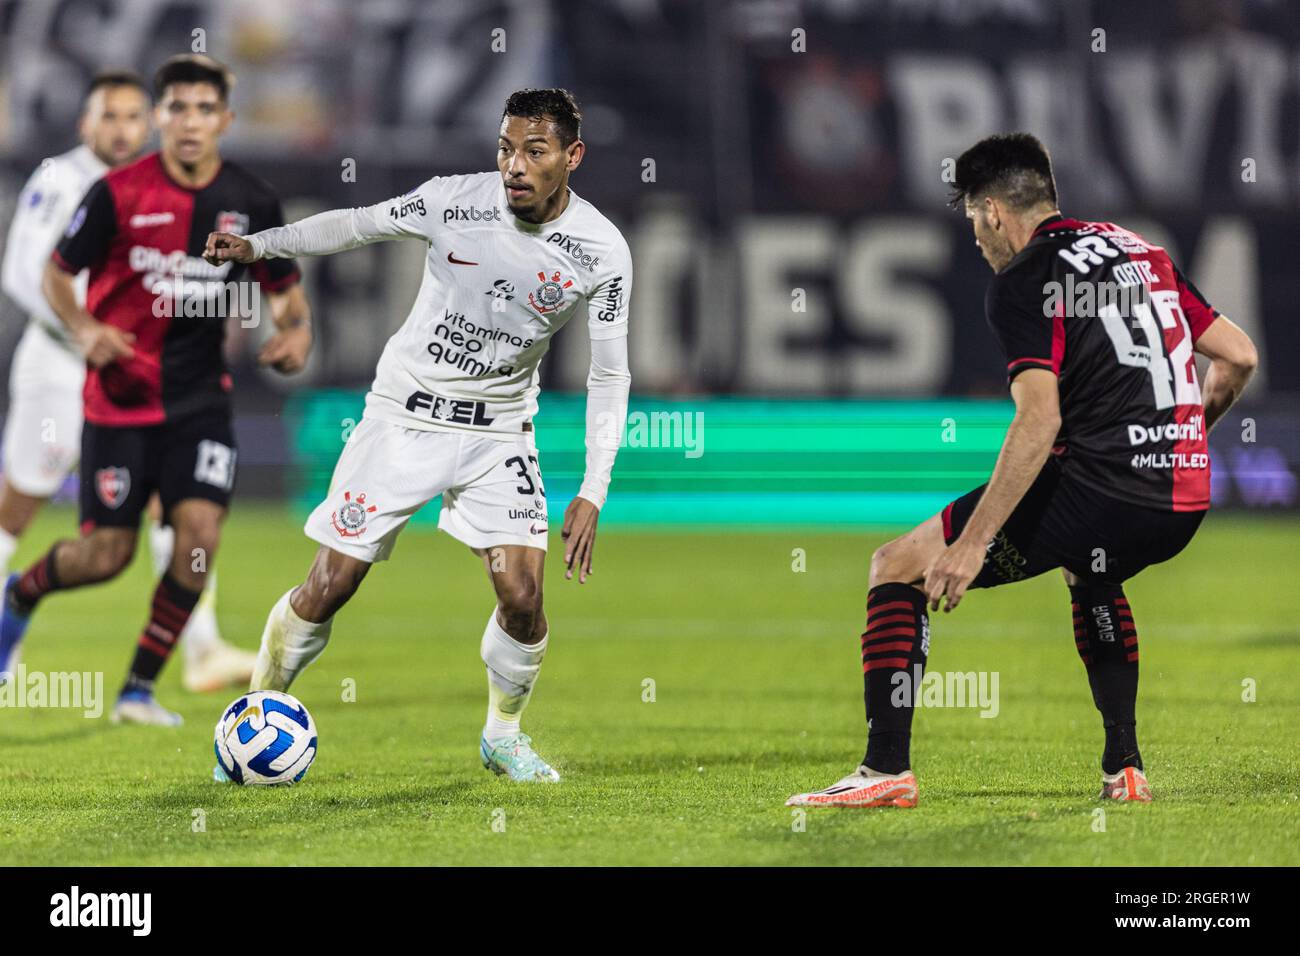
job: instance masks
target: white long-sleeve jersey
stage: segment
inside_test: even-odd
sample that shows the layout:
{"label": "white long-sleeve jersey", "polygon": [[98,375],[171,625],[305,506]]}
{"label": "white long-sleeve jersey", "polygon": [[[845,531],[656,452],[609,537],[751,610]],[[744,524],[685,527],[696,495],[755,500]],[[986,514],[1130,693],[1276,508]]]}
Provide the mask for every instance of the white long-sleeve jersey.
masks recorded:
{"label": "white long-sleeve jersey", "polygon": [[571,191],[563,214],[541,225],[521,221],[510,212],[501,178],[496,172],[432,178],[409,193],[373,206],[327,212],[249,236],[256,256],[270,258],[328,254],[383,240],[417,237],[428,244],[424,279],[410,314],[384,348],[366,404],[366,416],[408,427],[424,429],[463,428],[483,432],[518,433],[537,411],[538,367],[553,334],[581,310],[585,310],[592,349],[588,386],[585,477],[579,494],[602,507],[624,426],[630,385],[626,341],[633,263],[621,233],[590,204]]}
{"label": "white long-sleeve jersey", "polygon": [[[3,290],[27,313],[31,320],[40,324],[58,341],[70,346],[67,330],[49,306],[42,290],[43,272],[52,252],[90,186],[109,169],[87,146],[82,145],[43,162],[31,176],[21,192],[8,234],[0,277]],[[78,302],[84,304],[88,276],[84,271],[75,279]]]}

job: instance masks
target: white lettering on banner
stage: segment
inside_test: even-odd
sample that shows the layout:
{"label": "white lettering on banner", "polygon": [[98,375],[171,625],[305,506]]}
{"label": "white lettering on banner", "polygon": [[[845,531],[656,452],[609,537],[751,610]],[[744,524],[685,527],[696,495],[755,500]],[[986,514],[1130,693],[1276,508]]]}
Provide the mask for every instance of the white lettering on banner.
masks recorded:
{"label": "white lettering on banner", "polygon": [[[950,313],[937,288],[953,256],[948,230],[937,224],[920,220],[885,218],[863,223],[853,234],[838,272],[839,301],[854,333],[884,341],[884,345],[871,347],[864,344],[843,351],[843,362],[847,366],[849,386],[856,392],[905,391],[914,392],[940,390],[948,373],[952,343]],[[927,283],[924,277],[934,277],[934,284]]]}
{"label": "white lettering on banner", "polygon": [[908,196],[925,207],[936,207],[946,199],[948,186],[932,173],[945,157],[957,157],[969,146],[992,131],[1008,127],[1001,106],[1003,98],[995,71],[976,57],[939,54],[900,54],[890,57],[887,69],[889,85],[895,92],[900,123],[899,166],[907,178]]}
{"label": "white lettering on banner", "polygon": [[1223,56],[1208,48],[1183,46],[1171,51],[1133,48],[1098,74],[1115,127],[1114,143],[1138,183],[1138,190],[1149,201],[1177,202],[1199,193],[1213,124],[1205,121],[1219,100],[1226,79]]}
{"label": "white lettering on banner", "polygon": [[815,391],[830,386],[827,374],[829,352],[826,343],[831,332],[832,314],[824,293],[814,287],[808,290],[806,312],[794,313],[789,309],[789,291],[794,273],[824,276],[836,261],[835,227],[830,220],[813,217],[786,217],[747,222],[741,227],[738,242],[740,283],[743,296],[740,313],[744,321],[735,329],[742,341],[740,371],[744,386],[759,390],[777,386],[789,391]]}

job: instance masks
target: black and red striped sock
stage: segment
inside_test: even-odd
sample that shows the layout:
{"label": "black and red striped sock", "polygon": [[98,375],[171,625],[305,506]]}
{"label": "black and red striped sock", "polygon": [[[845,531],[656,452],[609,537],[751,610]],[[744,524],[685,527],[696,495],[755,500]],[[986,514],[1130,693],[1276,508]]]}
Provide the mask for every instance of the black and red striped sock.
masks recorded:
{"label": "black and red striped sock", "polygon": [[871,588],[868,594],[866,629],[861,636],[865,702],[868,726],[867,748],[863,763],[872,769],[884,773],[899,773],[910,768],[910,736],[915,700],[928,655],[929,636],[925,594],[913,586],[899,583],[887,583]]}
{"label": "black and red striped sock", "polygon": [[31,565],[21,576],[10,593],[10,599],[16,609],[25,615],[30,614],[40,599],[50,592],[60,589],[61,585],[56,571],[55,554],[63,541],[56,541],[46,554]]}
{"label": "black and red striped sock", "polygon": [[202,592],[189,590],[171,577],[170,573],[164,573],[154,593],[149,620],[139,639],[129,674],[122,691],[137,690],[149,691],[177,642]]}
{"label": "black and red striped sock", "polygon": [[1135,716],[1139,670],[1138,640],[1133,617],[1121,584],[1082,584],[1070,587],[1076,647],[1086,669],[1095,705],[1102,716],[1106,739],[1102,762],[1103,773],[1112,774],[1127,766],[1143,768],[1136,737]]}

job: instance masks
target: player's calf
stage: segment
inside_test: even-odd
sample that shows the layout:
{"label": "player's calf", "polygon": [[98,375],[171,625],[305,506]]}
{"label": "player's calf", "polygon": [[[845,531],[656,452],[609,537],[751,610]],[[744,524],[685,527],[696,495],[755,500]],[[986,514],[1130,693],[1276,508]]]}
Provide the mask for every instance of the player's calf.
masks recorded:
{"label": "player's calf", "polygon": [[369,563],[322,546],[303,584],[283,594],[268,616],[250,686],[252,690],[286,690],[299,673],[320,656],[329,640],[333,616],[355,593],[370,567]]}
{"label": "player's calf", "polygon": [[226,508],[213,502],[199,499],[186,499],[172,509],[171,521],[174,532],[174,542],[166,573],[191,590],[202,591],[207,584],[208,572],[213,566],[220,541],[221,528]]}
{"label": "player's calf", "polygon": [[1138,640],[1134,619],[1122,586],[1118,584],[1087,583],[1076,578],[1070,589],[1076,647],[1086,669],[1095,705],[1102,717],[1105,734],[1105,747],[1102,759],[1103,773],[1109,776],[1118,774],[1123,768],[1131,767],[1141,771],[1143,766],[1136,737],[1135,719],[1139,666]]}
{"label": "player's calf", "polygon": [[[494,750],[496,744],[520,737],[521,716],[528,703],[548,646],[548,627],[542,605],[542,574],[545,554],[539,549],[510,545],[502,549],[499,556],[504,559],[499,566],[488,564],[498,602],[485,627],[480,646],[487,673],[489,698],[481,748],[485,754]],[[485,756],[485,766],[492,764]]]}
{"label": "player's calf", "polygon": [[18,545],[18,540],[34,518],[46,499],[26,494],[18,490],[7,478],[0,477],[0,576],[7,576],[9,563]]}
{"label": "player's calf", "polygon": [[126,528],[97,528],[81,539],[57,541],[46,554],[31,565],[20,577],[11,591],[10,599],[21,613],[30,615],[39,601],[49,593],[103,582],[115,577],[128,566],[134,554],[136,539],[135,530]]}

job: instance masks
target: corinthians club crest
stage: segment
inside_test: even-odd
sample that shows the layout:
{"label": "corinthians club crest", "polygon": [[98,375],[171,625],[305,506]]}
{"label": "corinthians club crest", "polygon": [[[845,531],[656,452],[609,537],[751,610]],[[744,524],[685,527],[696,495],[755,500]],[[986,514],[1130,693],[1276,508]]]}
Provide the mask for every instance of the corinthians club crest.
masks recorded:
{"label": "corinthians club crest", "polygon": [[347,537],[357,537],[365,532],[367,521],[367,515],[376,511],[378,507],[366,504],[366,495],[361,492],[354,501],[350,492],[344,491],[345,502],[334,514],[332,518],[333,527],[340,536]]}
{"label": "corinthians club crest", "polygon": [[564,300],[565,291],[573,285],[573,280],[563,276],[559,271],[555,271],[548,277],[545,272],[537,272],[538,277],[541,283],[528,297],[530,305],[540,314],[545,314],[555,311]]}

